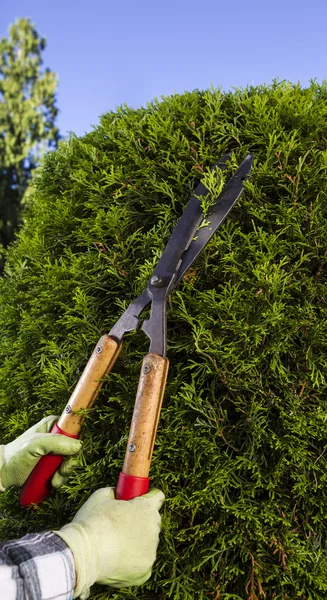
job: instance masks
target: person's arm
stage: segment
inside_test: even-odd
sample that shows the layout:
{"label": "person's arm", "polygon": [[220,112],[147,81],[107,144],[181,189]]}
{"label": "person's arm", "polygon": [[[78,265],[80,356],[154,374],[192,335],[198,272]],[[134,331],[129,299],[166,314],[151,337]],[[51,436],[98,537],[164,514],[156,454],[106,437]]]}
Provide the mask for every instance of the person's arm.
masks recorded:
{"label": "person's arm", "polygon": [[76,572],[76,586],[74,592],[74,598],[79,596],[83,599],[88,597],[90,588],[95,582],[117,588],[141,585],[150,578],[153,564],[156,558],[156,553],[159,541],[161,518],[159,511],[164,501],[164,495],[162,491],[154,489],[142,496],[128,501],[116,500],[114,488],[102,488],[93,493],[77,513],[72,522],[56,532],[67,544],[73,552]]}
{"label": "person's arm", "polygon": [[161,518],[159,512],[164,500],[163,492],[155,489],[141,497],[126,501],[115,500],[114,488],[103,488],[94,492],[77,513],[71,523],[62,527],[59,531],[28,535],[18,540],[0,542],[0,597],[9,600],[68,600],[79,597],[84,600],[88,597],[90,588],[95,582],[117,588],[140,585],[149,579],[156,554],[159,538]]}
{"label": "person's arm", "polygon": [[75,568],[73,554],[65,542],[53,532],[45,532],[38,534],[30,534],[18,540],[0,542],[0,597],[5,600],[57,600],[72,600],[74,591],[75,579]]}

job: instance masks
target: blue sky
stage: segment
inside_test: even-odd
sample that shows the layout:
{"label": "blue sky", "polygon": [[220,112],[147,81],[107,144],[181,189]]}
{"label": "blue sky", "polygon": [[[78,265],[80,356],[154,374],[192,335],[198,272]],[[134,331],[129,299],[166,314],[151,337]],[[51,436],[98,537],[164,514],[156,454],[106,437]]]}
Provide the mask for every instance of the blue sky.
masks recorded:
{"label": "blue sky", "polygon": [[81,136],[99,122],[99,115],[123,103],[138,107],[157,97],[187,90],[204,89],[212,85],[227,89],[271,82],[273,78],[288,79],[306,85],[311,77],[321,81],[327,77],[327,47],[326,40],[327,1],[315,0],[310,3],[299,0],[188,0],[120,0],[58,0],[51,2],[44,0],[13,0],[2,2],[0,13],[0,38],[6,35],[9,24],[19,17],[30,17],[35,24],[39,33],[47,38],[47,48],[44,54],[45,65],[55,71],[59,76],[58,99],[59,114],[58,124],[63,135],[71,130]]}

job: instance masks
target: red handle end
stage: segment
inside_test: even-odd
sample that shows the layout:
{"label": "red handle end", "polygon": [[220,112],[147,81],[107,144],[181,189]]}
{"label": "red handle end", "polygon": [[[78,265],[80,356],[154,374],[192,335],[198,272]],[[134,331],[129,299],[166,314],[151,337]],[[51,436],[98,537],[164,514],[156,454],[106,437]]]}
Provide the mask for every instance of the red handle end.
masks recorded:
{"label": "red handle end", "polygon": [[[34,504],[41,503],[50,493],[52,488],[51,483],[52,477],[60,466],[63,460],[63,457],[58,455],[49,454],[40,458],[38,462],[23,486],[20,495],[20,504],[25,507]],[[64,435],[73,438],[78,438],[79,436],[66,433],[56,424],[52,428],[51,433]]]}
{"label": "red handle end", "polygon": [[149,488],[150,480],[149,478],[131,476],[121,472],[118,481],[116,489],[116,500],[129,500],[133,498],[141,496],[147,493]]}

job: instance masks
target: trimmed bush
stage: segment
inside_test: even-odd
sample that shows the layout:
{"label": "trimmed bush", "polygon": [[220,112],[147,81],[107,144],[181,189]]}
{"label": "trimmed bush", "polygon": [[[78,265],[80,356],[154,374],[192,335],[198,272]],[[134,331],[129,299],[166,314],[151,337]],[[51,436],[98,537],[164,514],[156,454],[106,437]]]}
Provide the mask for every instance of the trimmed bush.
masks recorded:
{"label": "trimmed bush", "polygon": [[[94,586],[91,599],[262,600],[326,600],[327,590],[326,525],[327,505],[326,430],[327,204],[327,84],[312,83],[307,89],[284,82],[227,93],[212,89],[168,97],[135,111],[125,106],[103,116],[97,129],[82,138],[73,137],[46,157],[36,179],[35,190],[17,241],[10,248],[0,292],[0,365],[0,441],[7,442],[46,415],[61,413],[99,337],[110,328],[130,302],[143,290],[195,186],[224,152],[233,152],[225,177],[229,176],[249,151],[255,154],[254,168],[242,199],[172,295],[168,315],[168,351],[170,369],[151,473],[152,485],[164,489],[163,527],[157,560],[151,579],[141,588],[118,590]],[[127,335],[121,355],[86,420],[83,431],[84,449],[80,466],[62,493],[55,493],[35,511],[23,510],[13,490],[1,494],[1,538],[10,538],[63,525],[95,489],[115,484],[123,461],[141,362],[149,343],[142,332]]]}

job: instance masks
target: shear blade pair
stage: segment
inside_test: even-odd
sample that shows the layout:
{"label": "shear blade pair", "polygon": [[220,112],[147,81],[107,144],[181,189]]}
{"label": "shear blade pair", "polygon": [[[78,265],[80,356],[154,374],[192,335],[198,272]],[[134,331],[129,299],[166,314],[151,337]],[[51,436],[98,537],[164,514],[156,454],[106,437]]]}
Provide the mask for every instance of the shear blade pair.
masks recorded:
{"label": "shear blade pair", "polygon": [[[211,206],[206,217],[204,216],[199,197],[204,197],[208,195],[208,191],[202,183],[197,186],[168,242],[164,251],[149,281],[147,288],[127,309],[116,323],[109,333],[118,343],[123,339],[124,334],[139,327],[140,323],[140,315],[146,306],[151,302],[151,311],[150,318],[143,321],[142,329],[150,340],[149,352],[157,354],[163,357],[166,356],[167,337],[166,330],[166,305],[169,294],[175,289],[183,276],[223,222],[243,192],[244,184],[250,173],[254,157],[249,153],[228,182],[219,196]],[[226,154],[213,166],[212,170],[225,168],[230,155]],[[201,227],[205,218],[206,226]]]}

